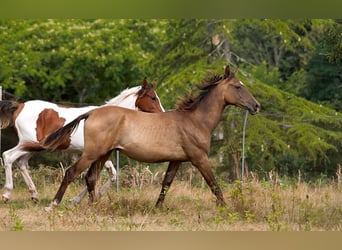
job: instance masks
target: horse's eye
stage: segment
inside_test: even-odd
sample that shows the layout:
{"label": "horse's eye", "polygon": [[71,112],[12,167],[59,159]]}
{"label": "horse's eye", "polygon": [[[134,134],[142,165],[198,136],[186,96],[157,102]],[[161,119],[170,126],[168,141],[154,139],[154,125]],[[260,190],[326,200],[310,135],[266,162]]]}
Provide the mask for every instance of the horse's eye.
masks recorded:
{"label": "horse's eye", "polygon": [[154,101],[156,101],[157,98],[154,96],[150,98]]}
{"label": "horse's eye", "polygon": [[241,89],[241,85],[238,85],[234,87],[237,89]]}

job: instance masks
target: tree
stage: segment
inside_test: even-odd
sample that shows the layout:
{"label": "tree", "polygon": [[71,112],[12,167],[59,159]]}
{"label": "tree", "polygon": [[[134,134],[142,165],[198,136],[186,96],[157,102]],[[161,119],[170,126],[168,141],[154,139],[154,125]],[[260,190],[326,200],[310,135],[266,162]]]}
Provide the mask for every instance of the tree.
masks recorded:
{"label": "tree", "polygon": [[322,103],[340,111],[342,110],[342,66],[341,62],[342,34],[342,25],[334,23],[322,29],[320,38],[309,62],[307,66],[306,83],[303,88],[301,94],[309,100]]}
{"label": "tree", "polygon": [[[146,75],[147,62],[151,57],[151,52],[155,46],[153,38],[154,31],[145,27],[154,25],[153,21],[111,20],[3,20],[0,24],[1,31],[0,38],[0,62],[1,68],[0,77],[1,83],[7,91],[13,91],[15,95],[24,99],[44,99],[52,101],[68,100],[72,102],[87,103],[97,103],[112,97],[126,87],[138,84]],[[138,38],[142,43],[136,42]]]}
{"label": "tree", "polygon": [[309,35],[312,28],[312,24],[311,20],[286,20],[264,19],[247,19],[243,20],[237,20],[235,21],[231,31],[234,38],[232,41],[232,49],[237,56],[249,64],[254,65],[259,65],[264,62],[267,62],[267,69],[270,70],[274,67],[278,68],[281,76],[280,80],[283,81],[287,79],[293,72],[297,71],[300,67],[306,63],[307,59],[307,51],[311,49],[311,43],[309,39]]}

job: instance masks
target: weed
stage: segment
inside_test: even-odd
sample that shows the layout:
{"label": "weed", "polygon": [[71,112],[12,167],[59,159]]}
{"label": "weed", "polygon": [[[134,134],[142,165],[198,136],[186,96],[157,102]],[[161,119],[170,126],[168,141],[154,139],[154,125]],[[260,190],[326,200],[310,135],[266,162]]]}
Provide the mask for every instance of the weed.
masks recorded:
{"label": "weed", "polygon": [[23,222],[21,218],[17,215],[16,210],[15,208],[11,206],[9,210],[9,214],[12,222],[14,223],[11,229],[11,230],[16,231],[23,231],[24,229]]}
{"label": "weed", "polygon": [[271,194],[271,213],[268,214],[265,218],[269,226],[272,231],[279,231],[283,229],[283,224],[281,219],[283,214],[281,200],[281,196],[277,193],[273,191]]}

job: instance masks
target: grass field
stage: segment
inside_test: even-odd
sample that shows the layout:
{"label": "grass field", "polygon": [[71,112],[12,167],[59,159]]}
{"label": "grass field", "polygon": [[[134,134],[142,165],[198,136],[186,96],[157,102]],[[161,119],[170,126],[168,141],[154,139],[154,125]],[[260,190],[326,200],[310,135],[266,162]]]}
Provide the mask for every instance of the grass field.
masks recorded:
{"label": "grass field", "polygon": [[[317,182],[313,186],[300,181],[287,183],[278,179],[274,180],[260,181],[256,178],[244,182],[238,181],[230,184],[221,183],[227,207],[217,207],[214,196],[200,178],[194,183],[194,179],[180,180],[176,178],[167,195],[163,209],[155,209],[154,205],[160,192],[160,186],[158,178],[151,180],[144,179],[142,174],[134,179],[134,185],[124,185],[117,193],[114,184],[107,194],[94,204],[89,204],[86,197],[79,206],[71,207],[68,201],[83,188],[81,180],[71,184],[68,189],[61,205],[48,214],[43,208],[49,204],[59,186],[61,175],[58,170],[50,171],[49,175],[53,182],[37,170],[32,172],[37,184],[41,199],[37,205],[30,200],[30,195],[23,183],[19,183],[13,191],[12,200],[8,203],[0,202],[0,231],[7,231],[161,231],[322,231],[331,230],[338,231],[342,230],[342,197],[341,192],[342,186],[336,181]],[[18,182],[22,176],[16,175],[14,182]]]}

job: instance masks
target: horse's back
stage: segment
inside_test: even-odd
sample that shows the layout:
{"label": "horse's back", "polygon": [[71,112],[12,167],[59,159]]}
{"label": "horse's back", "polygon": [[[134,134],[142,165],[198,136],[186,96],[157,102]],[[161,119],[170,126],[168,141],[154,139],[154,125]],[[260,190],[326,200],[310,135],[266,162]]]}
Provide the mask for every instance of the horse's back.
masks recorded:
{"label": "horse's back", "polygon": [[[111,149],[121,149],[128,157],[145,162],[159,162],[166,158],[173,160],[185,160],[186,156],[181,146],[183,138],[182,133],[180,133],[180,125],[175,112],[155,113],[148,113],[131,110],[119,107],[101,107],[90,112],[85,124],[85,140],[88,145],[86,148],[87,154],[93,154],[93,152],[101,152],[105,153]],[[101,144],[96,143],[101,140]],[[173,150],[170,152],[170,147]],[[96,145],[95,147],[89,145]]]}

